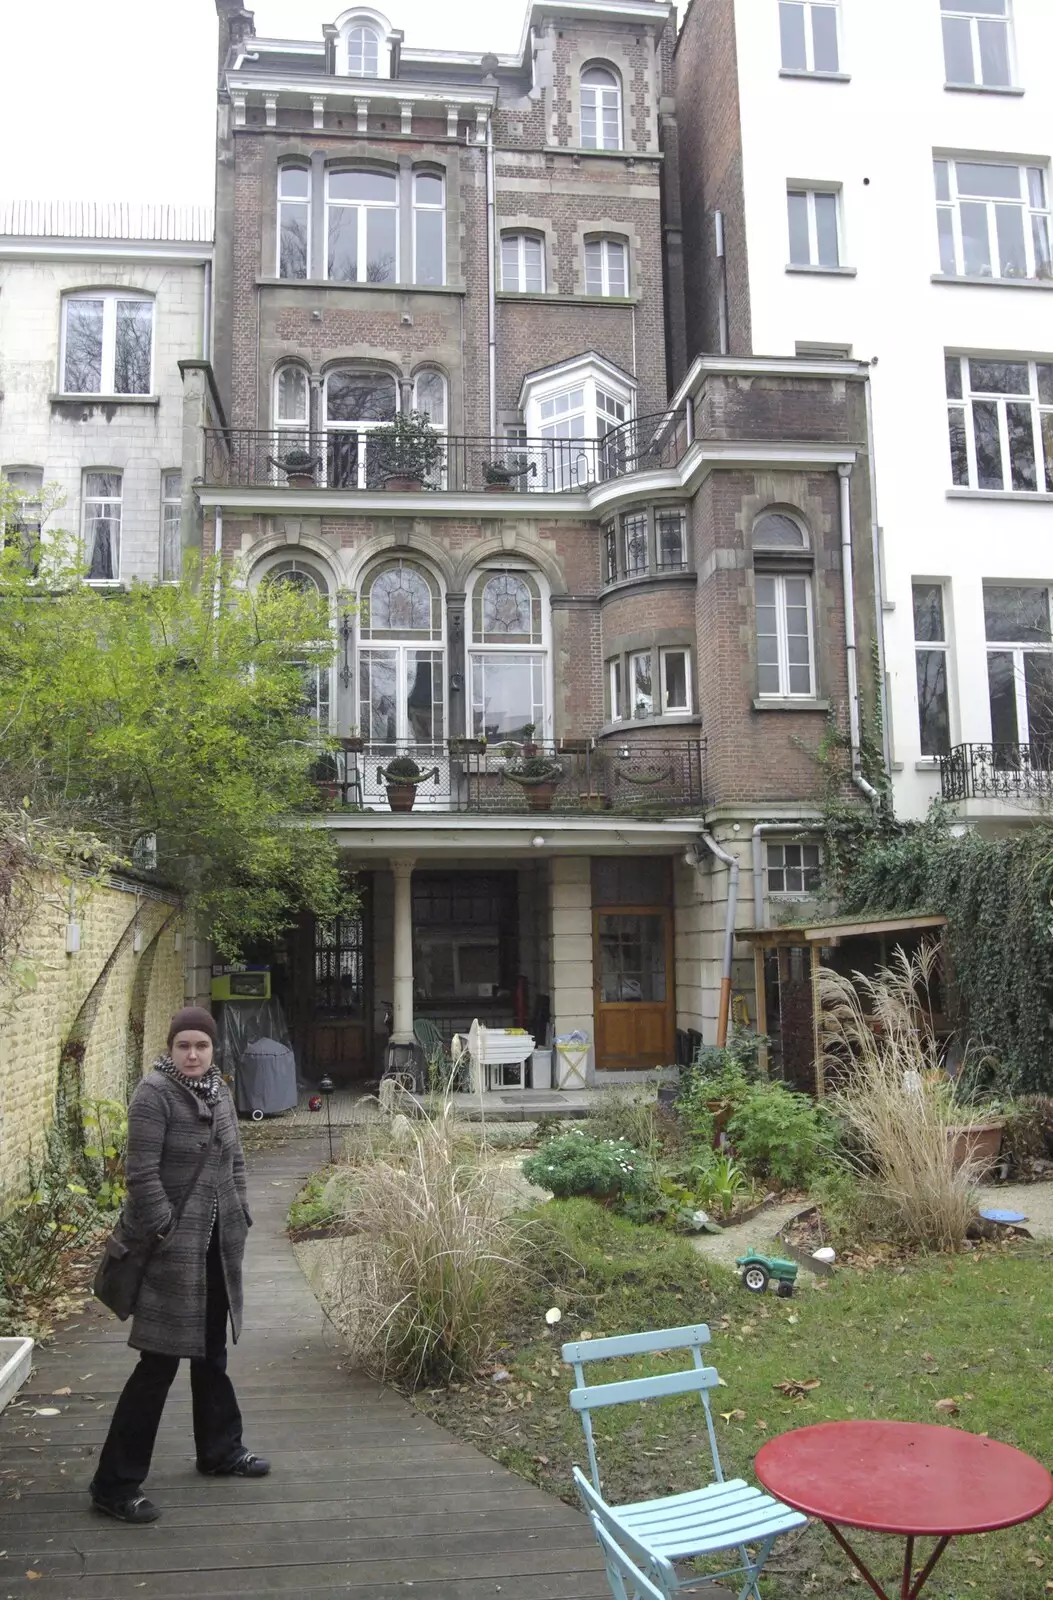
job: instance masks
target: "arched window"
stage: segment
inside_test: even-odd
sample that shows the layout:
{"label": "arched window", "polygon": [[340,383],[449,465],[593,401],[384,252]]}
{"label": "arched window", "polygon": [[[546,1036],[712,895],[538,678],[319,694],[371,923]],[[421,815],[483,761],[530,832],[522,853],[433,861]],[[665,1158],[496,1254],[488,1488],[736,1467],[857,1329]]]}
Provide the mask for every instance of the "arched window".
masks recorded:
{"label": "arched window", "polygon": [[[333,694],[333,666],[317,662],[298,662],[302,672],[304,685],[304,709],[322,732],[328,732],[331,722]],[[261,574],[261,582],[284,586],[309,595],[329,595],[329,584],[323,572],[299,556],[282,559],[268,566]]]}
{"label": "arched window", "polygon": [[520,740],[527,743],[532,737],[544,738],[548,727],[546,620],[542,592],[536,576],[523,568],[480,571],[472,584],[470,602],[471,642],[469,651],[472,735],[493,741]]}
{"label": "arched window", "polygon": [[397,281],[398,239],[398,202],[396,177],[390,173],[362,170],[358,171],[329,171],[326,181],[327,274],[331,280],[341,282],[391,283]]}
{"label": "arched window", "polygon": [[587,149],[616,150],[622,148],[621,107],[621,92],[618,77],[608,67],[590,66],[582,72],[580,80],[581,128],[581,147]]}
{"label": "arched window", "polygon": [[753,529],[753,547],[758,695],[765,699],[813,698],[816,693],[812,577],[809,561],[800,559],[808,552],[808,539],[801,525],[785,512],[769,511],[759,517]]}
{"label": "arched window", "polygon": [[310,252],[310,171],[306,166],[286,165],[279,168],[277,217],[278,223],[278,277],[285,279],[305,279],[309,278]]}
{"label": "arched window", "polygon": [[398,409],[398,394],[395,378],[388,374],[336,369],[328,375],[325,386],[326,480],[329,487],[348,488],[374,487],[380,476],[371,470],[368,447],[369,433],[394,420]]}
{"label": "arched window", "polygon": [[374,28],[364,25],[355,25],[349,29],[346,36],[347,64],[348,75],[359,77],[377,77],[379,73],[379,35]]}
{"label": "arched window", "polygon": [[442,436],[442,460],[436,470],[428,475],[426,481],[430,487],[441,488],[446,487],[447,453],[446,437],[448,426],[448,396],[446,379],[442,373],[428,369],[418,373],[414,379],[413,392],[413,409],[427,417],[433,429]]}
{"label": "arched window", "polygon": [[544,240],[540,235],[527,233],[504,233],[501,239],[501,286],[505,291],[542,293],[545,289],[545,257]]}
{"label": "arched window", "polygon": [[585,262],[585,287],[588,294],[610,297],[624,297],[629,291],[628,272],[628,254],[625,241],[614,238],[603,238],[586,241],[584,250]]}
{"label": "arched window", "polygon": [[275,436],[273,454],[282,463],[294,450],[310,454],[309,377],[303,368],[295,364],[287,364],[278,368],[274,377],[273,419]]}
{"label": "arched window", "polygon": [[397,748],[402,745],[414,748],[443,744],[445,725],[442,600],[438,582],[425,568],[413,562],[397,561],[375,571],[363,587],[360,620],[359,679],[359,725],[366,742]]}
{"label": "arched window", "polygon": [[301,592],[316,592],[325,596],[329,591],[329,585],[324,575],[312,565],[304,562],[302,558],[291,558],[279,562],[268,568],[264,576],[266,581],[283,585]]}
{"label": "arched window", "polygon": [[414,282],[424,285],[441,285],[445,283],[445,186],[443,177],[437,173],[422,172],[415,175],[413,193],[414,244]]}

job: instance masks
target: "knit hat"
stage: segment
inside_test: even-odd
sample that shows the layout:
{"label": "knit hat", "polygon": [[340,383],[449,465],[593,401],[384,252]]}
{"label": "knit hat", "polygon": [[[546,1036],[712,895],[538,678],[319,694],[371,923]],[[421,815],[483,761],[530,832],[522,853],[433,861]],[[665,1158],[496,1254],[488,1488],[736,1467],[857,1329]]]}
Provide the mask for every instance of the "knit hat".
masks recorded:
{"label": "knit hat", "polygon": [[170,1049],[177,1034],[186,1031],[197,1031],[207,1034],[214,1046],[218,1046],[218,1032],[214,1018],[208,1011],[200,1007],[186,1007],[176,1013],[171,1021],[167,1037],[167,1044]]}

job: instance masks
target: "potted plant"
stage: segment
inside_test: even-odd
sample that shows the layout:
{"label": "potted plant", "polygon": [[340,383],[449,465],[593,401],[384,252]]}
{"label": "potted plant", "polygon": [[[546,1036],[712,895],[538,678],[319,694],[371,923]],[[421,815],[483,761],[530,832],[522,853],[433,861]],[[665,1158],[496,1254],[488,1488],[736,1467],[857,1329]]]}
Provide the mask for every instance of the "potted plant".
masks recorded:
{"label": "potted plant", "polygon": [[485,753],[487,746],[487,739],[481,736],[464,735],[466,736],[451,736],[448,741],[448,747],[451,755],[458,756],[478,755]]}
{"label": "potted plant", "polygon": [[315,474],[320,460],[303,447],[296,447],[288,450],[281,459],[269,458],[272,465],[276,465],[285,473],[288,487],[305,488],[315,487]]}
{"label": "potted plant", "polygon": [[363,753],[365,746],[365,742],[357,727],[352,727],[346,735],[341,737],[339,741],[344,752],[348,754],[355,753]]}
{"label": "potted plant", "polygon": [[418,411],[398,414],[391,423],[375,430],[368,441],[371,465],[383,479],[384,487],[390,491],[407,491],[418,490],[441,471],[444,460],[443,442],[425,413]]}
{"label": "potted plant", "polygon": [[312,780],[321,794],[329,799],[339,799],[341,786],[337,763],[334,755],[327,751],[318,756],[311,769]]}
{"label": "potted plant", "polygon": [[504,776],[519,784],[525,791],[529,809],[533,811],[549,811],[551,807],[556,788],[563,777],[563,769],[549,758],[534,755],[509,764],[504,770]]}
{"label": "potted plant", "polygon": [[535,757],[538,753],[538,748],[534,740],[536,725],[532,723],[526,723],[522,729],[522,753],[524,757]]}
{"label": "potted plant", "polygon": [[518,475],[515,469],[502,462],[488,461],[483,463],[484,483],[485,492],[511,492],[514,488],[514,480]]}
{"label": "potted plant", "polygon": [[405,756],[397,756],[386,767],[378,769],[378,780],[385,783],[389,806],[392,812],[411,812],[414,807],[417,785],[438,777],[438,769],[434,768],[424,773],[413,758]]}

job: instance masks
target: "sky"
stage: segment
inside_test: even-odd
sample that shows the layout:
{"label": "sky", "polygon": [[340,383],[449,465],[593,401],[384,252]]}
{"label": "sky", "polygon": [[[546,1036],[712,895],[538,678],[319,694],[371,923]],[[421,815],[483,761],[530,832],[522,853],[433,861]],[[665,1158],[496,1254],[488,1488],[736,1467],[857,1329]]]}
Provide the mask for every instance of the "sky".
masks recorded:
{"label": "sky", "polygon": [[[51,0],[46,7],[27,0],[0,0],[0,199],[102,200],[211,205],[213,198],[213,158],[217,20],[213,0]],[[383,9],[410,47],[509,52],[518,47],[526,0],[396,0]],[[248,0],[259,36],[321,39],[321,27],[347,9],[348,0],[332,0],[332,12],[319,0]]]}

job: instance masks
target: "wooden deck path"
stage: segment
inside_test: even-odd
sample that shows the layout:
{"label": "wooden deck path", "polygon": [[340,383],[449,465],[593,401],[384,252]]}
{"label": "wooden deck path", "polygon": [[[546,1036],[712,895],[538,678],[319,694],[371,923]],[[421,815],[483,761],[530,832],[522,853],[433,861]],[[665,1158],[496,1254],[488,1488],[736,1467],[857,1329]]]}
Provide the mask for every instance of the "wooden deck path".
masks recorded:
{"label": "wooden deck path", "polygon": [[[160,1522],[144,1529],[118,1525],[89,1511],[85,1490],[119,1390],[135,1359],[125,1344],[128,1329],[94,1306],[39,1356],[31,1382],[0,1420],[0,1596],[39,1600],[211,1600],[271,1596],[316,1600],[342,1595],[362,1600],[473,1600],[610,1600],[598,1552],[581,1515],[495,1464],[375,1383],[346,1373],[283,1232],[284,1214],[302,1178],[325,1158],[322,1141],[304,1137],[249,1158],[253,1217],[246,1263],[246,1331],[230,1361],[251,1448],[273,1460],[273,1475],[257,1482],[204,1479],[195,1472],[186,1369],[182,1367],[165,1414],[147,1490],[165,1512]],[[57,1417],[35,1414],[42,1407],[58,1407]]]}

